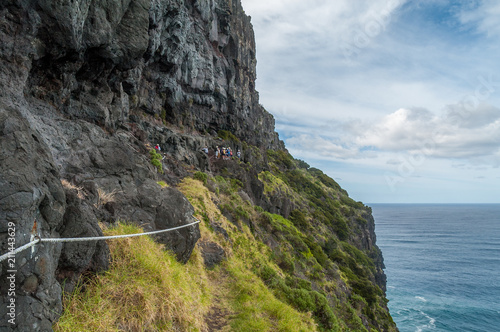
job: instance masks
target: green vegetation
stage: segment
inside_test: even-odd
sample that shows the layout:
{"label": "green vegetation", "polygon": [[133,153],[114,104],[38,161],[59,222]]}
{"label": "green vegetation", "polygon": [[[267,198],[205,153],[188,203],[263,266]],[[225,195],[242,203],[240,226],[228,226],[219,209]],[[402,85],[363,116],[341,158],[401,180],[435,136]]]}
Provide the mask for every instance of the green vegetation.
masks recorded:
{"label": "green vegetation", "polygon": [[[315,325],[307,314],[300,313],[291,305],[274,296],[273,292],[260,277],[259,266],[267,266],[275,271],[281,271],[271,258],[272,254],[269,248],[255,238],[252,230],[253,226],[246,223],[259,217],[261,213],[257,212],[250,203],[244,201],[236,193],[241,187],[241,182],[234,179],[228,179],[218,176],[210,180],[214,182],[215,189],[211,192],[200,182],[185,178],[179,188],[183,192],[193,205],[197,214],[206,220],[219,223],[228,233],[230,240],[225,239],[221,234],[217,234],[204,224],[201,228],[202,238],[217,242],[224,248],[229,257],[219,270],[224,272],[223,280],[227,281],[225,290],[228,304],[235,315],[230,322],[231,330],[236,331],[315,331]],[[216,194],[218,190],[221,209],[214,203]]]}
{"label": "green vegetation", "polygon": [[232,299],[233,307],[238,309],[238,312],[231,323],[231,331],[281,331],[285,332],[292,331],[312,331],[316,330],[314,324],[307,315],[301,314],[292,308],[276,298],[273,295],[262,281],[254,274],[247,270],[242,260],[235,260],[228,271],[234,278],[230,290],[233,293],[238,295]]}
{"label": "green vegetation", "polygon": [[166,109],[164,108],[162,108],[160,114],[160,118],[164,121],[166,121]]}
{"label": "green vegetation", "polygon": [[225,130],[219,130],[218,133],[218,137],[226,141],[240,142],[240,141],[234,134],[229,131]]}
{"label": "green vegetation", "polygon": [[[187,196],[196,208],[196,214],[204,220],[200,225],[201,241],[211,241],[219,243],[224,249],[228,257],[220,266],[212,270],[205,269],[201,253],[197,246],[186,266],[178,263],[172,254],[164,251],[161,246],[148,237],[139,237],[108,241],[112,257],[111,269],[82,284],[73,294],[66,297],[64,302],[65,310],[59,321],[54,327],[54,331],[117,331],[125,329],[131,331],[210,331],[208,318],[213,310],[225,313],[220,322],[229,331],[316,331],[316,325],[308,313],[297,311],[294,307],[278,299],[253,269],[260,264],[271,264],[269,248],[255,239],[247,225],[241,225],[241,230],[225,218],[212,200],[213,196],[201,182],[187,177],[178,188]],[[141,232],[139,227],[121,223],[118,227],[103,231],[107,235],[127,234]],[[208,221],[217,220],[228,232],[231,240],[226,240],[222,235],[214,232]],[[236,182],[227,181],[225,192],[237,186]]]}
{"label": "green vegetation", "polygon": [[207,181],[208,177],[206,173],[199,171],[198,171],[194,173],[193,178],[198,180],[202,182],[203,184],[207,184]]}
{"label": "green vegetation", "polygon": [[166,188],[170,186],[164,181],[158,181],[157,184],[159,184],[162,188]]}
{"label": "green vegetation", "polygon": [[[207,312],[211,301],[210,284],[200,262],[200,258],[195,254],[186,266],[177,262],[173,256],[162,250],[161,246],[148,237],[136,237],[109,241],[111,255],[111,269],[80,285],[72,295],[66,298],[64,302],[65,310],[59,321],[54,327],[55,331],[117,331],[122,330],[135,331],[202,330],[205,326],[204,316]],[[117,227],[103,231],[107,235],[131,234],[143,231],[136,226],[121,224]],[[197,271],[193,274],[190,270]]]}
{"label": "green vegetation", "polygon": [[[195,209],[195,216],[203,222],[199,224],[202,242],[214,242],[224,249],[226,260],[211,270],[204,268],[201,248],[197,245],[187,265],[178,264],[170,254],[162,251],[160,246],[149,240],[131,239],[110,243],[114,263],[110,270],[98,276],[65,300],[65,313],[56,327],[56,331],[103,330],[165,331],[176,330],[206,331],[211,329],[211,313],[218,313],[218,325],[227,331],[396,331],[395,326],[387,310],[387,301],[376,283],[380,269],[374,262],[379,258],[380,253],[377,247],[366,244],[367,228],[371,211],[361,203],[353,201],[338,184],[319,170],[293,158],[285,151],[269,151],[261,154],[257,148],[243,143],[255,158],[267,159],[267,167],[259,169],[259,174],[246,163],[229,164],[215,176],[199,171],[184,179],[177,187],[188,199]],[[262,206],[254,205],[248,189],[249,174],[258,177]],[[114,230],[106,230],[107,234],[140,231],[132,226],[123,225]],[[229,134],[218,134],[229,139]],[[138,306],[147,308],[142,313]]]}
{"label": "green vegetation", "polygon": [[[382,327],[389,331],[395,330],[392,320],[383,308],[386,304],[382,291],[374,284],[376,269],[371,258],[354,244],[358,235],[366,225],[366,219],[362,218],[368,211],[354,203],[336,183],[318,170],[309,171],[295,167],[295,161],[282,153],[268,153],[271,171],[260,172],[259,177],[264,186],[263,191],[266,197],[285,197],[297,207],[292,209],[288,218],[269,212],[244,200],[239,193],[244,187],[241,181],[230,177],[230,172],[222,172],[223,176],[208,177],[207,186],[202,186],[200,182],[196,185],[186,179],[181,186],[182,191],[207,223],[224,221],[226,230],[231,229],[227,249],[252,272],[252,279],[255,274],[278,300],[300,312],[310,314],[320,331],[375,331]],[[381,321],[380,325],[365,326],[361,318]],[[240,329],[243,325],[232,325],[236,329]],[[257,330],[265,327],[256,323]],[[349,293],[344,293],[341,289],[350,289]],[[279,244],[270,247],[264,243]],[[368,254],[373,255],[379,253],[375,251]]]}
{"label": "green vegetation", "polygon": [[151,149],[149,153],[150,155],[150,159],[153,166],[155,166],[158,172],[163,173],[162,158],[162,157],[155,149]]}

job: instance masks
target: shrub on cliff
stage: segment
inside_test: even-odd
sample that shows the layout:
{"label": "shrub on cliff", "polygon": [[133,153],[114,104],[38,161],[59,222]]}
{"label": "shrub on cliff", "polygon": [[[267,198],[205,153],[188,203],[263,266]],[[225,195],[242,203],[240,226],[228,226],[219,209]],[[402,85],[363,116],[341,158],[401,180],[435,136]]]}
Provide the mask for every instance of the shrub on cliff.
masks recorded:
{"label": "shrub on cliff", "polygon": [[205,185],[207,184],[208,175],[206,173],[199,171],[198,171],[194,173],[193,178],[200,181]]}
{"label": "shrub on cliff", "polygon": [[158,172],[163,173],[162,161],[162,157],[155,149],[151,149],[149,153],[150,153],[150,159],[153,166],[155,166],[158,171]]}
{"label": "shrub on cliff", "polygon": [[240,141],[234,134],[227,130],[222,130],[218,131],[218,137],[226,141],[240,142]]}

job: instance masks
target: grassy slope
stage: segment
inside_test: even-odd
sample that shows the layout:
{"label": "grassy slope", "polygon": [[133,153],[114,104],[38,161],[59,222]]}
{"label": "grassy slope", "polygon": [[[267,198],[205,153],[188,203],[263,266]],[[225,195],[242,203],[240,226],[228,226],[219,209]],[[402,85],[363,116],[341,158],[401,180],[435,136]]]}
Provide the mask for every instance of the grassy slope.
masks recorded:
{"label": "grassy slope", "polygon": [[[253,240],[248,228],[241,232],[224,218],[210,199],[208,190],[198,180],[186,179],[180,187],[196,203],[198,214],[211,215],[226,226],[235,247],[231,248],[230,242],[215,234],[205,222],[201,224],[202,241],[217,241],[225,248],[228,258],[222,265],[212,270],[205,270],[198,247],[194,252],[188,263],[183,265],[175,261],[174,256],[163,251],[160,245],[146,237],[109,241],[113,262],[110,270],[97,276],[90,282],[66,299],[64,313],[54,327],[55,331],[209,331],[216,329],[234,331],[316,331],[315,324],[309,314],[298,312],[289,305],[278,300],[260,278],[252,272],[250,261],[268,260],[266,247]],[[121,224],[115,228],[104,231],[109,235],[140,232],[138,227]],[[205,204],[203,210],[198,207]]]}
{"label": "grassy slope", "polygon": [[[78,292],[65,301],[65,313],[55,327],[55,331],[116,331],[125,329],[131,331],[313,331],[318,330],[341,331],[396,331],[395,325],[386,309],[386,300],[381,290],[375,284],[375,266],[372,259],[377,254],[376,249],[360,250],[359,245],[369,209],[359,202],[355,202],[331,179],[318,170],[311,169],[282,152],[269,152],[269,170],[259,174],[259,178],[264,184],[264,195],[288,197],[294,208],[289,218],[270,213],[242,198],[241,191],[243,184],[229,173],[214,178],[198,171],[193,178],[185,178],[179,187],[195,208],[195,214],[200,219],[201,241],[215,242],[225,250],[227,260],[212,270],[204,268],[202,254],[198,245],[187,265],[181,265],[148,238],[139,238],[109,242],[113,257],[112,268],[85,286],[85,291]],[[115,229],[107,230],[108,234],[140,231],[132,226],[122,225]]]}

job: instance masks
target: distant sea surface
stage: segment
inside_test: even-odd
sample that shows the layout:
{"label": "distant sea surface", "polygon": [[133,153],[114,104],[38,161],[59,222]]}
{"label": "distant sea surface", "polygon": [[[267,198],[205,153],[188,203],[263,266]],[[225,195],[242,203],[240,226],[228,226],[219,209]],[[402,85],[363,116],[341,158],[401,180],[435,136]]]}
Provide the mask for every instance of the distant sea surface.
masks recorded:
{"label": "distant sea surface", "polygon": [[461,205],[457,204],[371,204],[376,226],[377,243],[382,251],[385,260],[387,280],[387,295],[390,312],[401,332],[451,331],[500,332],[500,204]]}

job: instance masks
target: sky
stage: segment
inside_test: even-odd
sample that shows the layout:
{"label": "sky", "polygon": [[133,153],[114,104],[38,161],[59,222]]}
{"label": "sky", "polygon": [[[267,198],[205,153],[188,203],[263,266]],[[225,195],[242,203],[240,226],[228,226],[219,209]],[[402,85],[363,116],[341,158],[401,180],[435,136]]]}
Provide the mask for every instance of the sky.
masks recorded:
{"label": "sky", "polygon": [[257,44],[257,87],[261,103],[275,118],[277,131],[291,154],[322,170],[340,184],[353,199],[367,203],[500,203],[500,2],[485,0],[308,0],[242,0],[244,10],[252,18]]}

